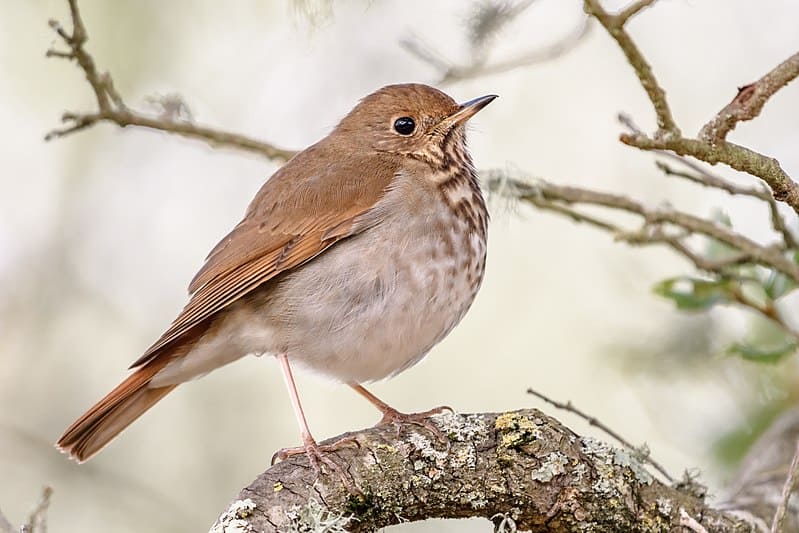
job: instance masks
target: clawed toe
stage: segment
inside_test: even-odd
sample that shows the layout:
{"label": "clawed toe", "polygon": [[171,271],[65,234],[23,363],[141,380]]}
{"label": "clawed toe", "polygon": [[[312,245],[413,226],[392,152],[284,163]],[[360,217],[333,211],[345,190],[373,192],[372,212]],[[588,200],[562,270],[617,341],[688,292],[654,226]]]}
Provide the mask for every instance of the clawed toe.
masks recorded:
{"label": "clawed toe", "polygon": [[386,425],[390,424],[395,426],[399,435],[402,424],[412,424],[423,428],[435,436],[437,440],[446,446],[447,451],[449,451],[451,444],[450,440],[434,422],[429,418],[447,411],[454,412],[449,406],[443,406],[423,412],[407,414],[392,409],[388,409],[383,412],[383,416],[377,425]]}
{"label": "clawed toe", "polygon": [[348,471],[326,454],[336,451],[340,448],[347,445],[355,445],[355,447],[360,447],[360,443],[353,437],[345,437],[329,444],[319,445],[313,440],[307,441],[304,446],[300,447],[284,448],[277,451],[272,457],[271,464],[274,465],[278,460],[283,461],[294,456],[304,454],[308,457],[311,466],[319,478],[322,474],[322,465],[326,466],[330,471],[335,473],[340,479],[349,492],[356,494],[362,494],[356,485],[353,477]]}

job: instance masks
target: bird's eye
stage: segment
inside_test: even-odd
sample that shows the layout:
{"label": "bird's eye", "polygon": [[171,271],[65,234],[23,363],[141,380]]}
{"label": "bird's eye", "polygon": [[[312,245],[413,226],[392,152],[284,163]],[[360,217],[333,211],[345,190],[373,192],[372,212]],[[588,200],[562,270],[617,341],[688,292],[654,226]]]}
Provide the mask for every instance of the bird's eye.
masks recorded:
{"label": "bird's eye", "polygon": [[410,117],[401,117],[396,119],[394,123],[394,128],[396,132],[402,135],[410,135],[414,132],[416,125],[414,120]]}

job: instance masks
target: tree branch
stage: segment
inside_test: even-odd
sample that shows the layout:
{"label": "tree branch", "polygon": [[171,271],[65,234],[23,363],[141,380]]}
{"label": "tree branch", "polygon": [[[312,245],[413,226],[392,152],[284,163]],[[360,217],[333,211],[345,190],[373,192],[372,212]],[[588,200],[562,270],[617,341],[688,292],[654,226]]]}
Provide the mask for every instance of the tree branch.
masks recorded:
{"label": "tree branch", "polygon": [[63,114],[62,119],[66,126],[54,129],[45,136],[45,140],[50,140],[68,135],[83,130],[101,122],[110,122],[120,127],[137,126],[172,133],[185,137],[203,141],[215,147],[226,147],[254,153],[275,161],[285,161],[291,158],[295,152],[277,147],[271,144],[237,134],[197,125],[187,120],[177,120],[171,115],[156,117],[132,110],[126,105],[114,86],[111,76],[107,73],[100,73],[93,58],[85,48],[88,37],[76,0],[68,0],[70,8],[73,29],[71,36],[56,20],[50,20],[49,24],[68,47],[68,51],[48,50],[46,56],[51,57],[75,60],[84,73],[96,99],[98,111],[85,113],[67,112]]}
{"label": "tree branch", "polygon": [[496,33],[523,13],[533,2],[529,0],[515,5],[503,2],[497,3],[486,2],[479,4],[480,10],[473,16],[472,27],[472,58],[468,64],[457,64],[445,58],[417,37],[411,37],[400,40],[400,45],[417,58],[436,69],[439,74],[438,84],[448,84],[473,78],[502,73],[519,68],[553,60],[572,50],[576,46],[589,34],[591,26],[587,17],[570,32],[549,45],[528,50],[506,59],[489,62],[489,45]]}
{"label": "tree branch", "polygon": [[667,470],[652,458],[646,446],[640,447],[634,446],[617,432],[605,424],[595,417],[587,414],[577,408],[569,401],[565,403],[554,400],[539,392],[531,388],[527,388],[527,393],[535,396],[545,402],[559,409],[572,413],[586,421],[589,425],[596,427],[610,436],[645,463],[648,463],[664,477],[669,483],[673,483],[674,480]]}
{"label": "tree branch", "polygon": [[690,156],[713,165],[720,163],[759,178],[769,186],[775,199],[787,203],[799,214],[799,187],[782,168],[777,160],[754,151],[748,148],[724,141],[713,145],[701,140],[685,138],[681,136],[654,138],[641,134],[621,134],[620,140],[630,146],[649,151],[667,150],[681,156]]}
{"label": "tree branch", "polygon": [[647,93],[655,111],[658,125],[658,132],[655,137],[680,136],[680,132],[673,118],[664,90],[658,82],[650,65],[624,28],[625,24],[634,16],[653,4],[657,0],[641,0],[634,2],[627,8],[615,15],[609,14],[601,5],[598,0],[584,0],[584,8],[587,13],[595,18],[616,41],[634,70],[642,86]]}
{"label": "tree branch", "polygon": [[743,89],[732,103],[719,112],[702,130],[698,139],[691,139],[683,137],[673,118],[665,92],[656,79],[649,64],[637,46],[625,30],[624,25],[644,8],[652,6],[655,0],[638,0],[614,16],[603,9],[599,0],[584,0],[585,11],[596,19],[616,41],[634,70],[656,112],[658,130],[652,138],[636,128],[631,134],[622,134],[619,139],[624,143],[643,150],[672,152],[681,156],[690,156],[713,165],[720,163],[759,178],[769,186],[775,199],[787,203],[799,214],[799,187],[781,167],[777,160],[744,147],[730,143],[725,140],[726,135],[739,121],[752,119],[757,116],[767,100],[788,83],[799,75],[799,54],[794,55],[767,74],[757,82]]}
{"label": "tree branch", "polygon": [[654,479],[633,454],[588,437],[580,437],[554,419],[535,409],[496,414],[442,415],[433,419],[451,441],[450,450],[438,449],[429,437],[415,426],[401,426],[399,435],[394,428],[382,426],[347,435],[359,441],[360,448],[344,448],[334,454],[335,460],[346,465],[364,496],[348,495],[335,475],[324,474],[318,480],[304,457],[295,458],[270,468],[242,491],[211,530],[218,533],[234,525],[241,531],[313,531],[307,526],[311,520],[337,524],[326,531],[366,532],[401,522],[437,518],[482,517],[497,522],[510,520],[520,530],[567,532],[579,530],[641,532],[671,532],[685,521],[685,515],[712,532],[752,532],[754,521],[737,518],[733,513],[715,510],[700,497],[667,486]]}
{"label": "tree branch", "polygon": [[796,485],[799,478],[799,440],[797,440],[797,446],[790,464],[777,509],[774,516],[771,529],[771,533],[779,533],[786,530],[783,529],[787,517],[790,500]]}
{"label": "tree branch", "polygon": [[699,132],[700,139],[711,144],[716,144],[726,139],[727,134],[735,128],[739,122],[751,120],[757,117],[768,100],[779,90],[799,76],[799,51],[755,82],[741,87],[733,100],[711,119]]}
{"label": "tree branch", "polygon": [[[561,211],[562,206],[573,206],[577,204],[599,206],[640,216],[644,224],[641,230],[634,232],[623,230],[614,233],[615,238],[635,245],[666,244],[691,260],[700,270],[713,271],[731,263],[726,260],[721,264],[715,264],[693,253],[687,253],[681,242],[686,236],[693,234],[705,235],[740,251],[749,261],[770,266],[799,283],[799,266],[783,254],[779,247],[764,246],[726,227],[709,220],[667,207],[656,209],[649,209],[642,204],[625,196],[574,187],[556,185],[540,179],[530,183],[507,177],[504,171],[484,171],[488,191],[500,191],[506,195],[532,204],[539,208]],[[620,230],[619,226],[594,218],[593,225],[608,230]],[[687,232],[681,235],[674,235],[663,232],[663,225],[673,226]],[[739,257],[734,262],[739,262],[743,259]]]}

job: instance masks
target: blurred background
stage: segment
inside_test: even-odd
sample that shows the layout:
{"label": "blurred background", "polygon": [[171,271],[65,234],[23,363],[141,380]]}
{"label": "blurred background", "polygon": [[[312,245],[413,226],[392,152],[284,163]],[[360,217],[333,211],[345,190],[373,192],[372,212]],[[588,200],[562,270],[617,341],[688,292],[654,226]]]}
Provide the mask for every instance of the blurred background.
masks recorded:
{"label": "blurred background", "polygon": [[[0,1],[0,188],[0,509],[14,523],[22,523],[45,483],[55,488],[48,521],[52,532],[205,531],[242,487],[265,468],[274,450],[301,442],[276,362],[250,357],[176,390],[92,461],[79,467],[51,446],[66,426],[126,375],[126,367],[161,333],[185,302],[187,284],[210,248],[238,221],[254,192],[277,167],[272,161],[156,132],[102,125],[48,144],[42,139],[66,110],[93,110],[96,103],[81,71],[67,61],[43,57],[56,38],[46,23],[51,17],[70,25],[65,0]],[[712,493],[719,493],[747,444],[775,414],[796,401],[796,357],[766,366],[723,355],[727,345],[753,327],[749,314],[726,308],[686,315],[651,291],[659,280],[691,272],[691,266],[664,249],[631,249],[596,230],[493,197],[487,274],[481,294],[462,324],[421,363],[389,382],[373,385],[374,392],[399,409],[414,412],[445,404],[465,413],[541,407],[580,432],[597,434],[574,417],[548,408],[524,392],[529,387],[587,410],[634,443],[648,443],[655,458],[678,476],[685,468],[699,468]],[[469,26],[480,5],[471,1],[374,0],[345,2],[241,0],[222,4],[208,0],[112,2],[80,0],[92,53],[130,105],[146,109],[149,96],[180,94],[197,122],[241,133],[297,150],[323,137],[360,97],[385,84],[410,81],[435,83],[440,73],[398,44],[410,38],[461,64],[470,60]],[[557,60],[440,86],[459,101],[494,92],[502,97],[474,120],[469,141],[478,168],[499,168],[560,183],[625,193],[653,206],[670,203],[705,217],[720,207],[741,233],[768,240],[768,213],[761,206],[664,177],[653,167],[654,157],[619,144],[616,113],[624,110],[650,131],[655,121],[646,97],[615,43],[597,27]],[[799,5],[790,0],[664,0],[632,22],[629,28],[667,90],[678,122],[689,136],[731,99],[737,87],[749,83],[796,51]],[[538,0],[497,37],[488,62],[563,39],[582,24],[582,1]],[[789,87],[772,99],[758,120],[740,125],[730,140],[777,157],[789,174],[799,175],[798,86]],[[321,439],[374,424],[379,413],[346,388],[301,374],[298,384],[313,431]],[[485,532],[492,526],[478,521],[402,525],[390,531]],[[716,169],[726,177],[747,181],[725,169]]]}

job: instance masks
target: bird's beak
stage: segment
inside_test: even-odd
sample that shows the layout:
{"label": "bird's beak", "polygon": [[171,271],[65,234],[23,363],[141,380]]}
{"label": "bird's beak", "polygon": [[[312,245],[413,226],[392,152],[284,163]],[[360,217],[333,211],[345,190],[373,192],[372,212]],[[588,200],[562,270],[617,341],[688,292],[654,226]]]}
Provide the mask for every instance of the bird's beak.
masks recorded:
{"label": "bird's beak", "polygon": [[499,96],[494,94],[479,97],[461,104],[455,112],[444,119],[441,125],[447,129],[451,128],[468,120]]}

